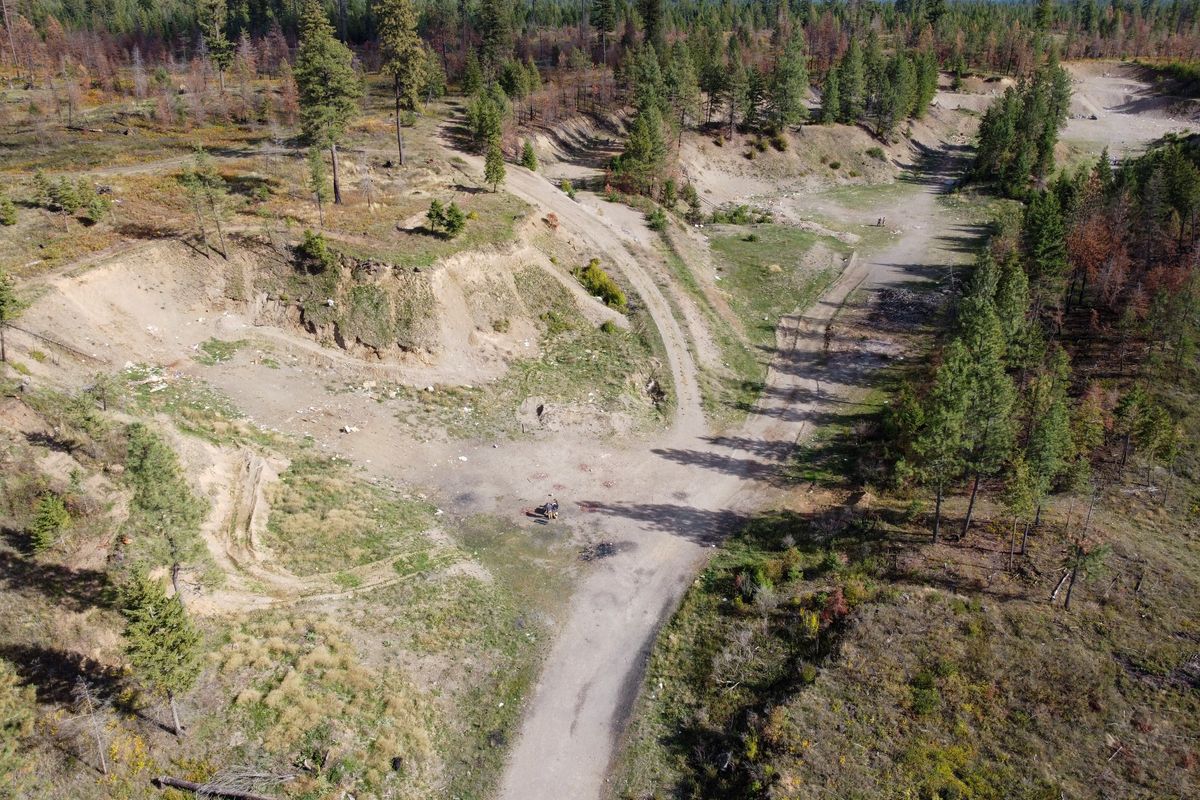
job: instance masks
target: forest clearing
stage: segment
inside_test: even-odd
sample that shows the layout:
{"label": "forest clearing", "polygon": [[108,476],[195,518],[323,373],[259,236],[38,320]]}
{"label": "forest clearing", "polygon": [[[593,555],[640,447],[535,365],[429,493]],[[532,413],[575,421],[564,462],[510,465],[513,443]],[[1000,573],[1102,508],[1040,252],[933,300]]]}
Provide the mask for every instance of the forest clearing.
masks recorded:
{"label": "forest clearing", "polygon": [[0,0],[0,598],[0,798],[951,798],[1190,797],[1200,785],[1200,438],[1199,101],[1195,76],[1200,20],[1195,4],[611,2],[124,2],[88,9],[46,0]]}

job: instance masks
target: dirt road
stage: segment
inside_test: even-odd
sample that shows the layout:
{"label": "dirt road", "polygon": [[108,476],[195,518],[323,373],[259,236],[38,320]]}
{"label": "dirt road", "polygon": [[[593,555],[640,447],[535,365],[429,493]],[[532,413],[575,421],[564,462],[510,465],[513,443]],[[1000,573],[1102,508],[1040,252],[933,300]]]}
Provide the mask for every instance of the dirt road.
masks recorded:
{"label": "dirt road", "polygon": [[[637,238],[624,230],[631,221],[598,214],[571,199],[538,174],[511,168],[505,188],[544,212],[554,212],[568,229],[581,233],[618,268],[643,299],[661,330],[678,396],[675,424],[664,441],[644,457],[623,459],[628,472],[619,492],[606,491],[579,505],[594,515],[593,536],[615,543],[615,555],[601,562],[577,587],[567,619],[547,658],[506,771],[500,795],[505,800],[599,799],[605,792],[605,780],[643,675],[643,668],[659,625],[673,611],[709,546],[760,505],[771,481],[796,444],[852,394],[872,362],[827,358],[825,328],[852,289],[859,286],[883,287],[924,279],[959,257],[939,238],[954,222],[936,202],[956,166],[951,155],[933,159],[920,191],[878,215],[903,220],[894,244],[875,256],[853,259],[841,277],[811,309],[783,321],[778,334],[778,350],[761,399],[738,436],[709,436],[701,411],[695,367],[685,335],[658,286],[628,248]],[[466,170],[481,175],[482,164],[471,158]]]}

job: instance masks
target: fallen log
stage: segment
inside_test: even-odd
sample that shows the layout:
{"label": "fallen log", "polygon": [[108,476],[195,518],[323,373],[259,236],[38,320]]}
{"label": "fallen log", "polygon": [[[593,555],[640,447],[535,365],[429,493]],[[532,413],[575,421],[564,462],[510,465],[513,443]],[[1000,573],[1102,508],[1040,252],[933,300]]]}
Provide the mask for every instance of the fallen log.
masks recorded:
{"label": "fallen log", "polygon": [[251,792],[234,789],[215,789],[203,784],[167,776],[160,776],[154,779],[154,783],[160,788],[165,787],[175,788],[202,794],[207,797],[222,797],[231,800],[278,800],[275,798]]}

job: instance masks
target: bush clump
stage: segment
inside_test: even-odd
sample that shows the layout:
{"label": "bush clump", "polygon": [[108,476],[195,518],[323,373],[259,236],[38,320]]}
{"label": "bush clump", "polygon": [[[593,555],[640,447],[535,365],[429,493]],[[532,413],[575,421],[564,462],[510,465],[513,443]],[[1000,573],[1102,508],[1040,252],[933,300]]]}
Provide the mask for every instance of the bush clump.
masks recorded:
{"label": "bush clump", "polygon": [[872,158],[882,161],[886,160],[886,155],[882,148],[875,146],[866,150],[866,155]]}
{"label": "bush clump", "polygon": [[465,228],[467,216],[453,200],[448,206],[443,206],[441,201],[434,199],[431,203],[426,216],[429,230],[445,239],[455,239]]}
{"label": "bush clump", "polygon": [[587,290],[591,294],[599,298],[607,305],[623,313],[627,311],[627,299],[625,293],[605,270],[600,265],[599,259],[592,259],[587,266],[574,270],[574,275]]}
{"label": "bush clump", "polygon": [[322,233],[305,229],[302,243],[296,247],[296,254],[301,266],[310,272],[321,273],[332,267],[335,262],[335,256],[328,246],[328,242]]}
{"label": "bush clump", "polygon": [[652,230],[657,231],[662,231],[666,229],[668,222],[667,216],[663,208],[656,207],[646,215],[648,227]]}
{"label": "bush clump", "polygon": [[29,532],[33,551],[39,553],[48,549],[56,543],[60,534],[70,523],[71,519],[64,502],[57,494],[45,494],[40,498]]}
{"label": "bush clump", "polygon": [[11,199],[4,193],[0,191],[0,225],[5,226],[11,226],[16,224],[17,220],[16,208]]}

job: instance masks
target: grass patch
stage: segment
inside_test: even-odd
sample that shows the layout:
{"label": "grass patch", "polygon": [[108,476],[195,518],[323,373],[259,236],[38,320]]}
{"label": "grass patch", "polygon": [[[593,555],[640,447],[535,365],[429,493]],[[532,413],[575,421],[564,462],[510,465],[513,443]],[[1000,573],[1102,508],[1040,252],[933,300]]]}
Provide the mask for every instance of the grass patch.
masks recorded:
{"label": "grass patch", "polygon": [[195,361],[206,366],[212,366],[232,360],[238,351],[248,344],[248,340],[243,339],[230,341],[211,338],[199,344],[197,354],[193,357]]}
{"label": "grass patch", "polygon": [[310,455],[297,456],[269,490],[270,514],[267,527],[267,542],[284,567],[299,575],[309,575],[344,570],[428,545],[421,533],[432,525],[434,508],[429,504],[407,499],[363,481],[343,462]]}
{"label": "grass patch", "polygon": [[848,253],[848,248],[836,240],[782,225],[767,224],[755,227],[754,239],[739,231],[719,231],[710,237],[712,249],[723,258],[726,267],[721,273],[721,287],[727,291],[734,310],[743,321],[747,335],[755,345],[774,348],[776,328],[781,317],[813,302],[835,273],[829,270],[808,268],[803,264],[805,255],[819,242],[840,255]]}
{"label": "grass patch", "polygon": [[136,365],[120,373],[123,381],[122,395],[126,397],[131,411],[148,414],[162,413],[170,416],[180,431],[216,444],[276,444],[275,436],[245,422],[242,414],[227,397],[200,380],[192,377],[167,375],[160,366]]}

